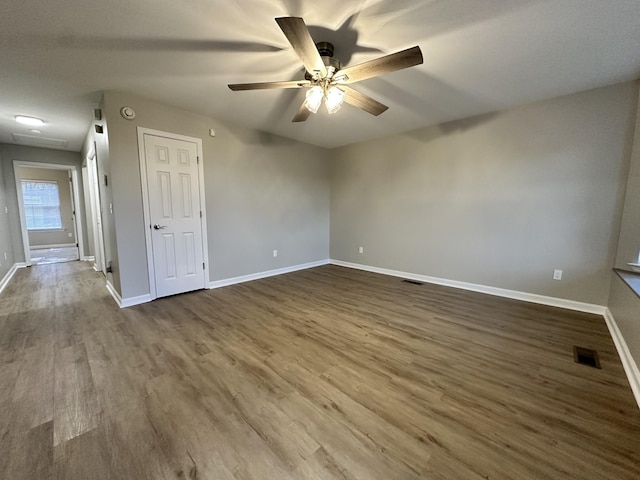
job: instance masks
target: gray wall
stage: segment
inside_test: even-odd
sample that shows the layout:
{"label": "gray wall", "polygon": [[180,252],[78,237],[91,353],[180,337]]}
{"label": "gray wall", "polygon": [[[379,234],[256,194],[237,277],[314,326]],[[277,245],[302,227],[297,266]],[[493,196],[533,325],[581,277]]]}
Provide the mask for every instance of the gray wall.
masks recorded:
{"label": "gray wall", "polygon": [[[124,299],[149,293],[136,126],[201,138],[203,146],[210,271],[212,281],[327,259],[329,247],[329,174],[325,150],[271,135],[226,125],[206,117],[130,95],[117,92],[106,92],[104,96],[104,113],[108,127],[108,153],[101,156],[109,173],[114,214],[104,220],[113,236],[105,241],[115,245],[114,272],[114,285]],[[119,113],[121,106],[132,106],[138,114],[133,122],[123,119]],[[215,138],[208,135],[210,127],[216,130]],[[278,258],[271,256],[274,249],[278,249]]]}
{"label": "gray wall", "polygon": [[79,213],[83,220],[83,237],[86,238],[86,225],[84,214],[83,187],[80,172],[82,161],[79,153],[59,150],[8,144],[0,144],[0,158],[2,162],[5,192],[5,197],[9,210],[9,230],[12,240],[12,245],[16,262],[25,262],[19,216],[13,161],[17,160],[25,162],[50,163],[54,164],[73,165],[77,166],[80,192],[80,200]]}
{"label": "gray wall", "polygon": [[72,194],[69,179],[69,174],[67,170],[48,169],[25,167],[19,167],[17,173],[20,180],[38,180],[53,181],[57,182],[60,200],[60,209],[62,225],[62,229],[58,230],[34,230],[28,231],[29,243],[29,247],[35,247],[51,245],[72,244],[76,243],[73,221],[72,200]]}
{"label": "gray wall", "polygon": [[[98,200],[100,204],[104,244],[105,263],[107,267],[111,265],[113,269],[112,273],[106,272],[107,279],[119,293],[123,290],[121,288],[118,251],[115,229],[115,218],[113,209],[114,195],[111,180],[109,138],[108,124],[104,115],[104,97],[100,103],[99,107],[103,113],[102,120],[94,122],[87,134],[81,152],[81,156],[85,162],[90,152],[95,151],[98,180],[98,186],[100,191]],[[95,125],[103,128],[103,133],[96,133]]]}
{"label": "gray wall", "polygon": [[[606,305],[616,248],[634,124],[638,85],[627,83],[564,97],[514,109],[336,149],[332,161],[331,226],[331,258],[355,263],[601,305]],[[565,271],[562,281],[552,281],[553,268]],[[364,246],[365,254],[358,254],[358,246]]]}

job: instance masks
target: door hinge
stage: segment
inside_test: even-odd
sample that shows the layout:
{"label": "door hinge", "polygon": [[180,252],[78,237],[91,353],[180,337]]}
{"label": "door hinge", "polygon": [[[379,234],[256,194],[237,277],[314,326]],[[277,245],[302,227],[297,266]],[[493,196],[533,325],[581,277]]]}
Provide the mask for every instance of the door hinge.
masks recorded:
{"label": "door hinge", "polygon": [[200,218],[202,218],[202,211],[200,211]]}
{"label": "door hinge", "polygon": [[79,245],[80,244],[76,243],[76,247],[79,247]]}
{"label": "door hinge", "polygon": [[197,164],[199,164],[199,156],[195,157],[197,158]]}
{"label": "door hinge", "polygon": [[205,264],[203,261],[203,271],[205,268]]}

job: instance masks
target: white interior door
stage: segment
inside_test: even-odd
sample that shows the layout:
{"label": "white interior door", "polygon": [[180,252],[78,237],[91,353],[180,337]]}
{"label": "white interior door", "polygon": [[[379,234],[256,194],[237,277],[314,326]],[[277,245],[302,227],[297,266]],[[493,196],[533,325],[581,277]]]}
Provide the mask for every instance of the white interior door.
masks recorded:
{"label": "white interior door", "polygon": [[94,268],[106,275],[106,266],[104,246],[104,240],[102,222],[102,212],[98,179],[97,158],[95,152],[88,160],[89,191],[90,195],[91,209],[93,218],[94,246],[94,253],[95,259]]}
{"label": "white interior door", "polygon": [[144,153],[146,168],[149,214],[154,277],[157,297],[170,295],[205,288],[205,277],[200,192],[197,143],[154,135],[144,133]]}

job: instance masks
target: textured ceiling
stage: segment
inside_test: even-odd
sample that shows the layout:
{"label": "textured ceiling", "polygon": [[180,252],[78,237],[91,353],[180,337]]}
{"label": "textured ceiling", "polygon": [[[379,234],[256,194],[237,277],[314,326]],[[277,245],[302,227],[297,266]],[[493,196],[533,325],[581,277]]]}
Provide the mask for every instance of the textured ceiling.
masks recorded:
{"label": "textured ceiling", "polygon": [[[13,143],[12,133],[34,135],[13,121],[14,114],[36,115],[47,121],[40,136],[67,140],[69,150],[78,150],[92,120],[92,112],[104,90],[126,91],[204,114],[222,121],[251,127],[324,147],[334,147],[640,77],[640,1],[636,0],[369,0],[365,1],[225,0],[108,0],[101,2],[82,0],[4,0],[0,22],[0,142]],[[329,41],[335,44],[335,56],[345,64],[354,64],[416,45],[422,48],[425,64],[355,84],[356,88],[391,107],[378,118],[346,105],[333,117],[322,111],[304,123],[290,123],[304,96],[301,90],[271,90],[231,92],[226,84],[303,78],[302,66],[275,22],[277,16],[303,16],[315,41]]]}

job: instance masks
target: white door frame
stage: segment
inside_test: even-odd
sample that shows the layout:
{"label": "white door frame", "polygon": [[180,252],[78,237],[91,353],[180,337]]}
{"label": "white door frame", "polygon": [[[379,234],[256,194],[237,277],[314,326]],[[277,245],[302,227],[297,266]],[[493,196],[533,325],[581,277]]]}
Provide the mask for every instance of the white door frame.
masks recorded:
{"label": "white door frame", "polygon": [[152,300],[157,298],[155,279],[155,266],[153,257],[152,242],[152,231],[146,161],[144,139],[145,134],[195,143],[197,147],[198,182],[199,184],[200,204],[202,233],[203,259],[205,265],[204,272],[203,288],[207,288],[209,280],[209,266],[208,249],[205,201],[204,174],[203,166],[202,141],[200,138],[191,137],[137,126],[138,140],[138,148],[141,179],[146,246],[150,293]]}
{"label": "white door frame", "polygon": [[90,207],[92,212],[93,222],[92,228],[94,232],[94,247],[95,251],[94,260],[94,269],[106,275],[106,264],[104,244],[104,236],[102,223],[103,221],[102,216],[100,196],[97,157],[95,142],[86,158],[87,162],[87,173],[88,185],[83,186],[89,191]]}
{"label": "white door frame", "polygon": [[78,244],[79,254],[79,259],[84,259],[84,240],[82,234],[82,217],[80,213],[79,191],[78,174],[77,167],[73,165],[55,164],[40,162],[34,162],[13,160],[14,178],[16,186],[16,192],[18,203],[21,228],[23,240],[23,246],[26,266],[31,266],[30,251],[24,204],[24,200],[22,194],[22,187],[18,173],[18,167],[38,168],[58,170],[66,170],[70,172],[72,177],[72,200],[74,211],[74,225],[76,229],[76,240]]}

